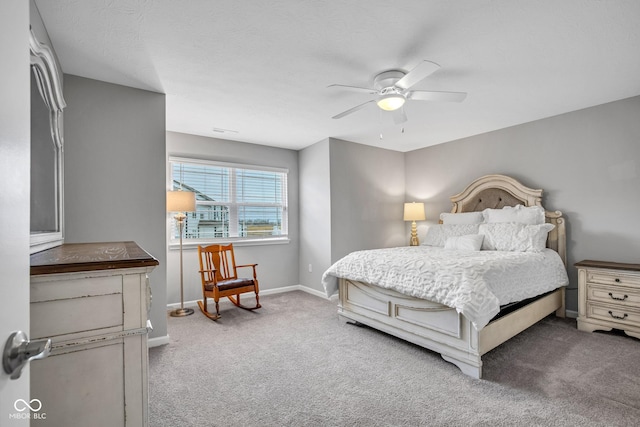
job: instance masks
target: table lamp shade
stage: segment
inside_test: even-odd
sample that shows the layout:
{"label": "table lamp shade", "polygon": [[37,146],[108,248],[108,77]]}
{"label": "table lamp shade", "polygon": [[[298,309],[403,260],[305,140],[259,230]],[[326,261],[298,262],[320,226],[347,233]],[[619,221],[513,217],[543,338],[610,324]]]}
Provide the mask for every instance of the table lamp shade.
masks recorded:
{"label": "table lamp shade", "polygon": [[404,221],[414,221],[425,220],[426,218],[425,216],[424,203],[410,202],[412,203],[404,203]]}
{"label": "table lamp shade", "polygon": [[192,212],[196,210],[196,204],[195,193],[187,191],[167,191],[166,206],[167,212]]}

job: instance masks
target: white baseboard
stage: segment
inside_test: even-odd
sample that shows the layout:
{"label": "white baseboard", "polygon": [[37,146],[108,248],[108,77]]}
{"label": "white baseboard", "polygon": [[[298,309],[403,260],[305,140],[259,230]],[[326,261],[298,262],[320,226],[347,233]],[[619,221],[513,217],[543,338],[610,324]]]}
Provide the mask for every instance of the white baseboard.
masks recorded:
{"label": "white baseboard", "polygon": [[169,344],[170,340],[168,335],[152,338],[148,338],[148,346],[149,348],[156,347],[164,345]]}
{"label": "white baseboard", "polygon": [[578,317],[578,313],[577,311],[569,310],[565,310],[565,316],[569,318],[576,318]]}

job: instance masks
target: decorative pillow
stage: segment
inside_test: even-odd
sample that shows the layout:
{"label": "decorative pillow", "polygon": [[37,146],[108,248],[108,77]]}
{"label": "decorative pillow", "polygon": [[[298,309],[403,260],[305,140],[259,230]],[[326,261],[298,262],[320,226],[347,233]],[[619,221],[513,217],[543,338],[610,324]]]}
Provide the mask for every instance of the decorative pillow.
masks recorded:
{"label": "decorative pillow", "polygon": [[484,221],[482,212],[467,212],[465,213],[441,213],[440,218],[444,224],[478,224]]}
{"label": "decorative pillow", "polygon": [[424,240],[423,245],[444,247],[447,237],[452,237],[473,234],[478,234],[478,230],[479,224],[439,224],[430,226]]}
{"label": "decorative pillow", "polygon": [[484,237],[484,236],[480,234],[472,234],[474,235],[453,236],[446,239],[444,247],[446,249],[450,249],[470,251],[480,251]]}
{"label": "decorative pillow", "polygon": [[537,225],[545,223],[545,212],[543,208],[539,206],[534,206],[526,207],[522,205],[518,205],[514,207],[507,206],[501,209],[494,209],[488,208],[482,211],[484,222],[489,223],[506,223],[511,222],[523,224]]}
{"label": "decorative pillow", "polygon": [[484,235],[482,246],[482,250],[487,250],[531,252],[537,252],[541,251],[546,247],[546,243],[548,232],[554,228],[554,224],[546,224],[530,225],[514,223],[491,223],[489,224],[480,224],[479,229],[479,234]]}

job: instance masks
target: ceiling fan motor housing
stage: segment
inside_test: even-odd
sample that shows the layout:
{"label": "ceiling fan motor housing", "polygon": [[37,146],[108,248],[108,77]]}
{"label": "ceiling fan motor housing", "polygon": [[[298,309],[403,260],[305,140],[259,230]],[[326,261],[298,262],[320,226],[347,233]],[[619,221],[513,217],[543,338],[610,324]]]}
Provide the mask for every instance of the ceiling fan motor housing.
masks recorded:
{"label": "ceiling fan motor housing", "polygon": [[401,78],[405,76],[405,72],[398,70],[389,70],[391,71],[386,71],[379,74],[374,78],[374,88],[383,94],[382,91],[389,92],[391,91],[388,89],[395,89],[395,85]]}

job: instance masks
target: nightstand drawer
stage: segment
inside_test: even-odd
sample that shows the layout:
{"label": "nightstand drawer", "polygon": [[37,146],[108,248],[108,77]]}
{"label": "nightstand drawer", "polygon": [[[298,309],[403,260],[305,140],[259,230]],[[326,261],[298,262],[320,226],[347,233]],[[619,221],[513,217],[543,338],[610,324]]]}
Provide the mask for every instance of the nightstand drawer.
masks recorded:
{"label": "nightstand drawer", "polygon": [[[627,307],[619,307],[596,304],[589,303],[587,306],[587,318],[591,318],[603,320],[612,323],[617,323],[621,325],[625,325],[635,327],[640,327],[640,312],[628,309]],[[624,329],[624,327],[620,327],[620,329]]]}
{"label": "nightstand drawer", "polygon": [[612,270],[607,272],[594,270],[588,270],[587,275],[587,282],[592,283],[596,283],[608,285],[625,286],[639,288],[640,290],[640,277],[637,275],[631,275]]}
{"label": "nightstand drawer", "polygon": [[623,307],[640,307],[640,291],[634,289],[621,287],[622,286],[607,286],[589,283],[587,285],[587,299],[590,301],[598,301],[617,305]]}

